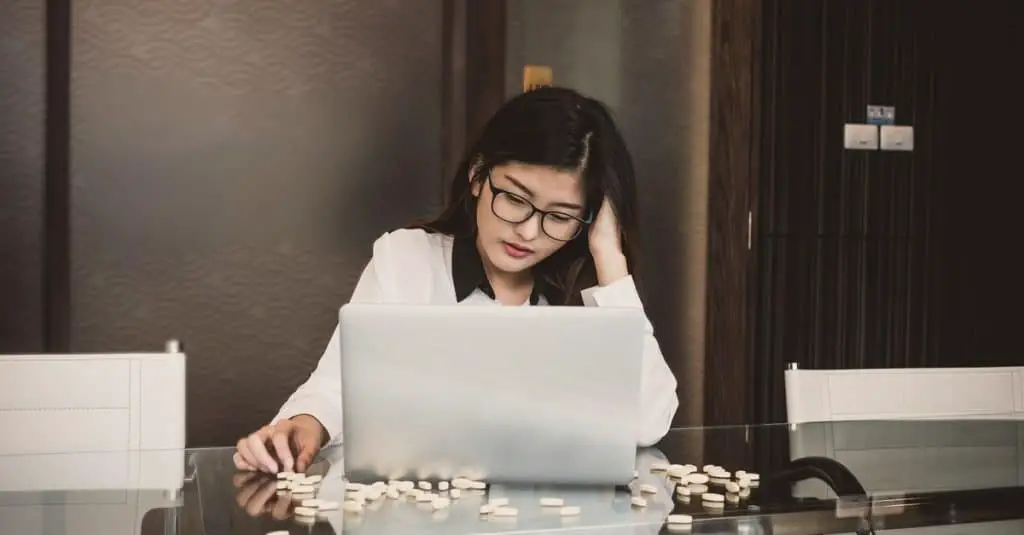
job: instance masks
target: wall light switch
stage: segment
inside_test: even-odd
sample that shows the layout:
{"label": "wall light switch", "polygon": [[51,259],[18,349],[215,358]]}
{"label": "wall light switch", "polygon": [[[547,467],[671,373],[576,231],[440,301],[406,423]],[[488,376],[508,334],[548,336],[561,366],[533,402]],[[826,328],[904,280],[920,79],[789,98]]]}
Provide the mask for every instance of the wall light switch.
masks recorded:
{"label": "wall light switch", "polygon": [[904,151],[912,151],[914,144],[913,126],[904,126],[882,125],[880,135],[880,144],[882,150]]}
{"label": "wall light switch", "polygon": [[878,126],[870,124],[846,124],[844,130],[844,146],[847,149],[864,150],[878,150]]}

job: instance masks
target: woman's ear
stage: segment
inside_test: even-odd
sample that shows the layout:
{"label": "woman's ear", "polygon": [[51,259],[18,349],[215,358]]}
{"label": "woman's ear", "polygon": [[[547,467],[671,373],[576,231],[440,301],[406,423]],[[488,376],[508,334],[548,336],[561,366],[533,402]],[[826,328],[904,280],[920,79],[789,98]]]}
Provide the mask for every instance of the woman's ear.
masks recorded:
{"label": "woman's ear", "polygon": [[470,183],[470,191],[473,197],[479,197],[481,192],[482,184],[483,180],[475,180],[481,171],[482,167],[482,162],[478,161],[470,169],[467,177]]}

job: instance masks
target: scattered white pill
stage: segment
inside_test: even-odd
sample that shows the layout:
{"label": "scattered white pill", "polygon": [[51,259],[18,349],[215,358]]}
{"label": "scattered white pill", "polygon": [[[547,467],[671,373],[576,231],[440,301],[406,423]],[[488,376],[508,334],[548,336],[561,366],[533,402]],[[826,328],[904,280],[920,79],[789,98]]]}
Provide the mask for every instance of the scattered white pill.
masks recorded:
{"label": "scattered white pill", "polygon": [[316,491],[316,487],[309,485],[300,485],[293,488],[293,492],[297,494],[306,493],[313,493]]}
{"label": "scattered white pill", "polygon": [[670,464],[666,463],[662,463],[652,463],[650,466],[650,472],[665,472],[669,470]]}
{"label": "scattered white pill", "polygon": [[564,500],[560,498],[542,497],[540,500],[540,505],[543,507],[562,507],[564,504]]}
{"label": "scattered white pill", "polygon": [[481,506],[479,511],[481,515],[488,515],[492,513],[493,513],[496,508],[496,507],[490,504],[485,504]]}
{"label": "scattered white pill", "polygon": [[675,465],[668,470],[669,476],[677,479],[681,479],[687,476],[695,471],[695,469],[690,469],[690,467],[679,465],[678,466]]}
{"label": "scattered white pill", "polygon": [[295,507],[293,511],[296,515],[303,516],[311,516],[316,514],[317,510],[316,508],[307,507],[303,507]]}
{"label": "scattered white pill", "polygon": [[693,522],[693,518],[691,515],[683,514],[669,514],[666,520],[668,524],[690,524]]}
{"label": "scattered white pill", "polygon": [[477,490],[483,490],[487,488],[487,486],[485,482],[481,481],[471,481],[470,484],[470,489]]}
{"label": "scattered white pill", "polygon": [[306,525],[314,525],[317,521],[317,517],[314,515],[297,515],[293,517],[295,523]]}
{"label": "scattered white pill", "polygon": [[518,515],[518,509],[511,507],[498,507],[494,509],[492,515],[500,517],[507,517],[514,516]]}
{"label": "scattered white pill", "polygon": [[368,500],[373,501],[380,499],[386,491],[385,489],[375,488],[370,488],[365,491],[365,495]]}
{"label": "scattered white pill", "polygon": [[631,497],[631,506],[642,508],[647,507],[647,500],[641,497]]}
{"label": "scattered white pill", "polygon": [[427,491],[432,490],[432,486],[430,482],[425,481],[421,481],[416,485],[419,489]]}
{"label": "scattered white pill", "polygon": [[639,488],[642,493],[649,494],[657,494],[658,491],[657,488],[650,484],[641,484]]}
{"label": "scattered white pill", "polygon": [[283,530],[277,530],[279,531],[275,531],[267,533],[267,535],[290,535],[289,531]]}
{"label": "scattered white pill", "polygon": [[280,479],[290,479],[294,477],[296,473],[289,471],[283,471],[277,473],[277,478]]}
{"label": "scattered white pill", "polygon": [[298,493],[292,494],[291,498],[293,502],[297,503],[301,503],[303,501],[307,499],[312,499],[316,496],[311,492],[309,493]]}
{"label": "scattered white pill", "polygon": [[751,492],[749,488],[744,488],[746,489],[741,489],[741,490],[738,494],[738,496],[742,499],[748,498],[751,494]]}
{"label": "scattered white pill", "polygon": [[400,496],[400,492],[397,488],[393,487],[392,487],[387,490],[386,495],[389,499],[398,499]]}
{"label": "scattered white pill", "polygon": [[506,506],[510,503],[508,498],[491,498],[488,503],[496,508],[499,507]]}
{"label": "scattered white pill", "polygon": [[724,502],[704,501],[702,503],[705,508],[714,509],[720,509],[725,507]]}
{"label": "scattered white pill", "polygon": [[737,493],[741,490],[739,484],[731,481],[730,481],[725,484],[725,488],[727,492],[732,493]]}
{"label": "scattered white pill", "polygon": [[740,501],[740,497],[736,494],[734,494],[730,493],[726,495],[726,500],[730,503],[737,503]]}
{"label": "scattered white pill", "polygon": [[448,481],[440,481],[438,484],[438,489],[442,491],[445,491],[449,489],[450,485]]}
{"label": "scattered white pill", "polygon": [[287,481],[283,480],[279,480],[276,484],[276,488],[279,490],[286,490],[290,488],[290,483]]}
{"label": "scattered white pill", "polygon": [[352,512],[354,513],[362,511],[364,507],[362,503],[350,500],[346,500],[342,505],[342,509],[347,512]]}
{"label": "scattered white pill", "polygon": [[708,475],[713,478],[726,479],[730,479],[733,475],[729,472],[724,470],[716,470],[709,473]]}
{"label": "scattered white pill", "polygon": [[450,499],[441,497],[437,497],[432,500],[431,504],[435,510],[438,510],[446,508],[451,504]]}
{"label": "scattered white pill", "polygon": [[740,478],[746,475],[748,473],[747,472],[743,470],[739,470],[735,472],[734,475],[736,478]]}
{"label": "scattered white pill", "polygon": [[323,501],[324,500],[317,499],[308,499],[304,500],[299,504],[303,507],[319,508]]}
{"label": "scattered white pill", "polygon": [[559,513],[562,516],[578,516],[581,512],[581,508],[578,506],[565,506],[560,508]]}
{"label": "scattered white pill", "polygon": [[707,464],[702,467],[702,472],[707,473],[714,470],[719,467],[716,465],[711,464]]}
{"label": "scattered white pill", "polygon": [[363,484],[350,482],[346,483],[346,490],[349,491],[358,491],[363,489],[367,486]]}
{"label": "scattered white pill", "polygon": [[760,476],[758,473],[754,473],[750,472],[752,473],[746,473],[744,477],[752,481],[758,481],[760,480]]}
{"label": "scattered white pill", "polygon": [[434,495],[430,493],[426,492],[422,492],[416,497],[416,501],[422,503],[430,502],[434,500]]}
{"label": "scattered white pill", "polygon": [[702,493],[702,501],[715,502],[722,502],[726,499],[722,494],[714,493]]}
{"label": "scattered white pill", "polygon": [[687,476],[686,479],[687,482],[695,484],[706,484],[710,481],[710,477],[708,475],[699,473],[692,473]]}
{"label": "scattered white pill", "polygon": [[744,478],[742,478],[737,480],[736,484],[742,489],[747,488],[749,488],[751,484],[751,480]]}
{"label": "scattered white pill", "polygon": [[465,478],[456,478],[451,481],[452,486],[458,489],[467,490],[465,489],[470,489],[472,485],[472,481]]}
{"label": "scattered white pill", "polygon": [[691,491],[689,487],[685,486],[681,486],[677,488],[677,494],[681,495],[682,496],[689,496],[691,495]]}
{"label": "scattered white pill", "polygon": [[456,499],[460,498],[461,494],[461,490],[456,488],[454,488],[449,491],[449,495],[452,499]]}
{"label": "scattered white pill", "polygon": [[692,484],[688,486],[688,488],[692,494],[702,494],[708,492],[709,489],[707,485],[699,484]]}
{"label": "scattered white pill", "polygon": [[415,488],[415,484],[411,481],[399,481],[396,485],[397,489],[402,492],[409,492]]}

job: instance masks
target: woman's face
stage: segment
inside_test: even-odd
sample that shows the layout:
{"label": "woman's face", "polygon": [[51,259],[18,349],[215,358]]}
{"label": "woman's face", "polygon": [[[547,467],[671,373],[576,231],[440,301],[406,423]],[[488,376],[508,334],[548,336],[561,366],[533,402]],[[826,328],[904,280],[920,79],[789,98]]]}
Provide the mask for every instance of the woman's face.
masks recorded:
{"label": "woman's face", "polygon": [[583,181],[579,174],[546,167],[516,163],[510,163],[493,168],[490,176],[472,185],[472,192],[478,199],[476,214],[478,233],[478,246],[486,264],[499,271],[507,273],[519,273],[531,268],[556,252],[569,241],[586,230],[581,221],[587,218],[583,211],[584,200]]}

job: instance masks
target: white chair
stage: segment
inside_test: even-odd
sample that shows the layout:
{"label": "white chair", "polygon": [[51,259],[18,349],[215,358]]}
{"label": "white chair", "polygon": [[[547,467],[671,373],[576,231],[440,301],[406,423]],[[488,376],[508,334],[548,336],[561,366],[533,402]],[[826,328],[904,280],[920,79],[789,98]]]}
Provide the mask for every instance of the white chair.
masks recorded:
{"label": "white chair", "polygon": [[17,503],[5,504],[0,519],[0,533],[37,533],[58,517],[75,531],[134,534],[140,529],[143,517],[152,509],[178,507],[185,478],[185,407],[186,357],[176,341],[170,341],[164,353],[144,353],[0,355],[0,473],[0,493],[16,491]]}
{"label": "white chair", "polygon": [[[802,370],[792,363],[785,372],[787,418],[790,424],[790,458],[821,456],[837,460],[849,469],[873,497],[898,495],[904,493],[1024,485],[1024,425],[976,425],[990,419],[1024,420],[1024,367],[812,370]],[[1024,521],[926,528],[922,530],[897,530],[893,533],[1024,534]],[[834,493],[821,481],[802,481],[795,486],[793,495],[804,498],[835,498]],[[913,421],[965,420],[964,424],[948,427],[914,425]]]}

